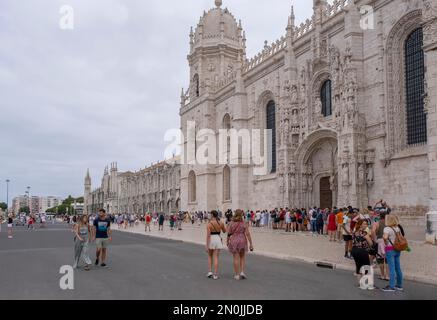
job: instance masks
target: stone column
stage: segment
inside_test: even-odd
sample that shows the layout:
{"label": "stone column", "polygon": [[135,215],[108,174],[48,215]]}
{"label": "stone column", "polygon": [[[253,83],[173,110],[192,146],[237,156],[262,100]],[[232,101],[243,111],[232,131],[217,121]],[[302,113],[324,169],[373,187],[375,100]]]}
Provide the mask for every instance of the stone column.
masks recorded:
{"label": "stone column", "polygon": [[423,27],[424,33],[424,44],[426,71],[426,84],[425,109],[427,113],[428,141],[429,177],[430,188],[429,191],[430,196],[429,205],[429,212],[426,217],[427,221],[426,239],[428,243],[437,244],[437,3],[433,0],[425,0],[423,14],[424,23]]}

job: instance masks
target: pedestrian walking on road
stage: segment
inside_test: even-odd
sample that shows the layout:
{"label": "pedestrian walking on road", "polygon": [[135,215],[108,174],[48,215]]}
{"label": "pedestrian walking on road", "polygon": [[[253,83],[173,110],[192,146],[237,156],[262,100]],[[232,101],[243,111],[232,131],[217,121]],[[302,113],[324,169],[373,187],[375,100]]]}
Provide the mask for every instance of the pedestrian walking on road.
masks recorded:
{"label": "pedestrian walking on road", "polygon": [[228,234],[227,242],[229,250],[233,256],[234,279],[238,280],[247,278],[244,272],[245,264],[245,259],[246,253],[248,249],[248,241],[250,245],[250,251],[254,251],[252,240],[249,229],[249,223],[244,223],[244,212],[238,208],[235,213],[233,220],[229,225],[227,230]]}
{"label": "pedestrian walking on road", "polygon": [[28,231],[29,229],[32,230],[34,229],[34,219],[32,215],[31,214],[28,218]]}
{"label": "pedestrian walking on road", "polygon": [[12,239],[13,237],[13,230],[12,232],[13,226],[13,219],[12,215],[9,215],[8,220],[8,239]]}
{"label": "pedestrian walking on road", "polygon": [[224,224],[220,220],[218,212],[214,210],[211,213],[212,217],[210,222],[207,225],[206,250],[208,254],[208,261],[209,271],[206,277],[216,280],[219,278],[218,273],[219,259],[220,249],[221,251],[224,247],[222,242],[221,233],[226,233],[226,229]]}
{"label": "pedestrian walking on road", "polygon": [[112,232],[110,228],[111,223],[109,218],[108,218],[104,209],[100,209],[98,217],[94,221],[94,225],[93,238],[96,242],[96,258],[95,265],[98,265],[101,261],[100,267],[106,267],[107,249],[110,241],[112,241]]}
{"label": "pedestrian walking on road", "polygon": [[86,266],[85,266],[84,270],[89,271],[91,266],[92,262],[88,254],[88,249],[91,232],[89,224],[87,215],[83,215],[78,222],[75,227],[75,257],[73,267],[75,270],[79,265],[81,258],[85,262]]}

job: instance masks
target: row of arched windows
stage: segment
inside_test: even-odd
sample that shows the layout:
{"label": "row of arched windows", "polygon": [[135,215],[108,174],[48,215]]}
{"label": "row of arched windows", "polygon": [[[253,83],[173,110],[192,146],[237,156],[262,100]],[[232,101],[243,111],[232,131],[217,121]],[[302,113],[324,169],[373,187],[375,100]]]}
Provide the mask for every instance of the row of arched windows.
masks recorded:
{"label": "row of arched windows", "polygon": [[[231,199],[231,172],[230,167],[226,165],[223,169],[223,201],[230,201]],[[197,200],[197,178],[195,173],[193,170],[189,172],[188,179],[188,197],[189,203],[195,203]]]}

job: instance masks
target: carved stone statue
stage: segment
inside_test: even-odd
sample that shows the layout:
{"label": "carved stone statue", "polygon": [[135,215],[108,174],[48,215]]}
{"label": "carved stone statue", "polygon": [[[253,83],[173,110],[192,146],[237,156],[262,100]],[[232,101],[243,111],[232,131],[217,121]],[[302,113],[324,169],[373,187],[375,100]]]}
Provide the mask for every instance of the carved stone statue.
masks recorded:
{"label": "carved stone statue", "polygon": [[336,191],[337,189],[335,177],[334,173],[331,173],[330,180],[330,190],[332,191]]}
{"label": "carved stone statue", "polygon": [[306,104],[306,86],[305,84],[301,84],[300,89],[300,96],[301,104],[304,105]]}
{"label": "carved stone statue", "polygon": [[296,189],[296,180],[294,172],[293,174],[290,174],[290,187],[291,191],[295,191]]}
{"label": "carved stone statue", "polygon": [[348,186],[350,185],[349,178],[349,164],[347,163],[343,163],[342,168],[342,185],[344,186]]}
{"label": "carved stone statue", "polygon": [[360,163],[358,167],[358,180],[357,182],[360,186],[364,184],[365,180],[365,173],[364,164],[362,163]]}
{"label": "carved stone statue", "polygon": [[373,184],[374,180],[374,171],[373,164],[369,164],[368,166],[367,173],[367,183],[369,184]]}
{"label": "carved stone statue", "polygon": [[294,163],[292,162],[288,164],[288,172],[291,174],[295,174],[296,172],[296,167]]}
{"label": "carved stone statue", "polygon": [[305,173],[304,175],[303,173],[302,178],[302,187],[303,191],[306,191],[308,188],[308,181]]}
{"label": "carved stone statue", "polygon": [[308,174],[307,177],[308,182],[307,183],[308,187],[308,191],[310,192],[314,191],[313,190],[312,175]]}

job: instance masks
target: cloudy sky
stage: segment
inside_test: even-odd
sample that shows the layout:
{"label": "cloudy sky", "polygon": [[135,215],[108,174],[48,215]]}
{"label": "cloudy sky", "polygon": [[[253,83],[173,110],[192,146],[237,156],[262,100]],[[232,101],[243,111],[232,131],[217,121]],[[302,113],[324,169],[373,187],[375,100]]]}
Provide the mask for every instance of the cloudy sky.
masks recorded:
{"label": "cloudy sky", "polygon": [[[163,158],[166,144],[163,138],[166,130],[179,127],[179,105],[181,88],[186,87],[189,79],[186,57],[189,49],[188,37],[190,26],[195,26],[203,12],[214,6],[213,0],[0,0],[0,202],[6,199],[6,179],[11,179],[9,199],[25,191],[26,186],[30,186],[32,195],[78,196],[83,194],[83,181],[86,169],[90,168],[94,189],[100,180],[104,167],[113,161],[117,161],[121,170],[137,170]],[[224,0],[224,6],[228,7],[237,19],[241,19],[247,35],[248,58],[262,49],[264,40],[274,41],[284,34],[292,0]],[[62,30],[59,26],[61,5],[70,5],[74,10],[74,30]],[[312,15],[312,0],[293,0],[298,24]]]}

